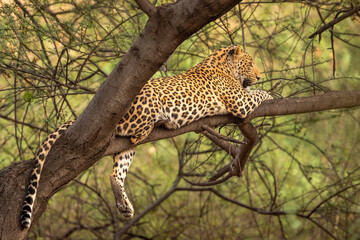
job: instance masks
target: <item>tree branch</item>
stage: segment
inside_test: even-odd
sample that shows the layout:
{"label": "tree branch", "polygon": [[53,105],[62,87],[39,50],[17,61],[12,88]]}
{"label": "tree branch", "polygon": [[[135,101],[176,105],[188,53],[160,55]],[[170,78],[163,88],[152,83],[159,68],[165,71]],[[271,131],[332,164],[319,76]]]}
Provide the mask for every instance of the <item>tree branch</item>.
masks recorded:
{"label": "tree branch", "polygon": [[[254,118],[268,116],[275,116],[307,113],[321,111],[344,108],[350,108],[360,106],[360,90],[354,91],[342,91],[340,92],[336,91],[314,96],[301,98],[279,99],[267,101],[261,104],[258,109],[242,121],[249,122]],[[204,125],[209,126],[215,126],[224,125],[232,123],[238,124],[241,120],[231,115],[223,115],[221,116],[215,116],[201,119],[175,130],[168,130],[161,126],[155,128],[149,136],[141,144],[158,140],[177,136],[189,132],[201,132]],[[111,155],[117,152],[124,151],[132,146],[128,138],[124,137],[118,138],[113,137],[108,147],[104,153],[103,156]]]}
{"label": "tree branch", "polygon": [[0,114],[0,118],[2,118],[9,121],[13,122],[29,127],[43,132],[47,132],[46,130],[40,127],[33,125],[29,123],[23,122],[16,119],[11,118],[2,114]]}
{"label": "tree branch", "polygon": [[[253,147],[255,146],[257,139],[256,129],[251,125],[247,124],[254,118],[266,116],[272,116],[297,114],[343,108],[348,108],[360,106],[360,90],[355,91],[331,92],[315,96],[303,98],[281,99],[263,102],[260,107],[243,121],[230,115],[216,116],[202,119],[176,130],[168,130],[162,127],[157,127],[143,143],[154,141],[177,136],[187,132],[201,132],[205,126],[218,126],[233,123],[237,124],[244,135],[246,144],[242,144],[239,149],[232,147],[227,141],[216,141],[214,136],[208,133],[204,133],[210,140],[214,141],[223,149],[231,154],[234,158],[233,163],[234,163],[232,175],[239,175],[243,170]],[[132,146],[127,138],[113,138],[105,154],[110,155],[114,153],[128,149]],[[222,168],[213,176],[209,179],[209,183],[203,185],[214,185],[216,180],[231,170],[230,163]]]}
{"label": "tree branch", "polygon": [[238,150],[237,148],[237,153],[238,153],[234,158],[231,163],[222,168],[213,176],[209,179],[209,183],[215,181],[226,173],[228,172],[233,176],[241,176],[246,164],[248,158],[253,148],[256,144],[258,140],[258,135],[255,127],[249,122],[239,122],[237,125],[240,130],[244,136],[244,140],[245,144],[242,144]]}
{"label": "tree branch", "polygon": [[244,169],[248,158],[253,148],[257,142],[258,140],[258,135],[255,127],[249,122],[241,122],[237,124],[238,128],[240,129],[244,136],[244,140],[246,144],[240,146],[240,149],[239,156],[237,156],[232,164],[232,174],[234,175],[241,176],[242,172]]}
{"label": "tree branch", "polygon": [[140,9],[150,17],[156,12],[156,7],[148,0],[135,0],[135,1],[138,5]]}
{"label": "tree branch", "polygon": [[[208,126],[205,125],[201,127],[203,128],[203,129],[210,134],[214,136],[218,139],[220,140],[224,140],[228,142],[231,142],[239,144],[246,144],[246,143],[232,138],[230,137],[225,136],[219,133],[218,133]],[[208,136],[210,136],[209,134]]]}
{"label": "tree branch", "polygon": [[360,6],[356,6],[356,7],[340,16],[341,17],[336,18],[328,23],[319,28],[316,32],[310,35],[309,38],[313,38],[317,35],[319,34],[319,35],[323,32],[332,27],[336,24],[340,22],[354,14],[360,11]]}

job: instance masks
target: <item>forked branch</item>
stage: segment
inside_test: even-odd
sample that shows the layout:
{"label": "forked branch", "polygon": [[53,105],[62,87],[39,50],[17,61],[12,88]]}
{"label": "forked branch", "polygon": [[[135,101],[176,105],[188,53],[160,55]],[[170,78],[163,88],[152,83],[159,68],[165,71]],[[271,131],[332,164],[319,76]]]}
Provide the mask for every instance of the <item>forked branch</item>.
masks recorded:
{"label": "forked branch", "polygon": [[[244,142],[238,141],[235,142],[241,144],[240,148],[235,145],[229,143],[235,140],[225,136],[224,136],[216,132],[208,126],[203,125],[202,127],[205,131],[203,133],[207,138],[213,142],[222,149],[229,153],[233,158],[232,162],[218,171],[215,175],[210,178],[208,182],[200,183],[196,183],[184,178],[186,182],[194,186],[211,186],[216,185],[225,181],[234,176],[241,176],[246,164],[248,158],[253,148],[258,141],[258,137],[256,129],[250,122],[243,121],[236,124],[244,136]],[[226,174],[227,174],[224,178],[220,179],[219,178]]]}
{"label": "forked branch", "polygon": [[336,18],[319,28],[316,32],[310,35],[309,38],[313,38],[317,35],[321,35],[321,33],[332,27],[338,23],[351,16],[359,11],[360,11],[360,6],[356,6],[351,10],[345,13],[339,17]]}
{"label": "forked branch", "polygon": [[148,0],[135,0],[140,9],[150,17],[156,12],[156,7]]}
{"label": "forked branch", "polygon": [[250,122],[244,122],[246,121],[237,123],[238,128],[239,128],[244,136],[244,140],[245,144],[243,144],[238,148],[236,152],[236,156],[234,158],[231,163],[221,169],[213,176],[209,179],[209,183],[215,181],[222,176],[228,172],[233,176],[241,176],[242,172],[244,169],[248,158],[253,148],[257,142],[258,140],[258,135],[256,129]]}

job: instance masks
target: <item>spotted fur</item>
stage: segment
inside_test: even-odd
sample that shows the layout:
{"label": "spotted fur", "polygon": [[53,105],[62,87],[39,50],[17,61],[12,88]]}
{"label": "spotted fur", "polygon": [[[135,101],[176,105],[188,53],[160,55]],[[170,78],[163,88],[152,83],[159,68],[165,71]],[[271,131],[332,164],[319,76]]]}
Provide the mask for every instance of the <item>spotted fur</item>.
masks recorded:
{"label": "spotted fur", "polygon": [[[117,125],[115,131],[116,136],[129,136],[132,143],[136,144],[145,139],[156,125],[163,124],[169,129],[175,129],[207,116],[230,113],[239,118],[244,118],[252,112],[264,101],[272,98],[267,92],[260,90],[249,91],[249,86],[257,82],[260,78],[260,74],[252,57],[237,46],[230,46],[216,51],[196,66],[181,74],[171,77],[152,79],[146,84],[135,98],[127,112]],[[61,126],[45,139],[36,157],[36,164],[33,171],[23,207],[21,218],[21,225],[25,228],[30,227],[33,207],[42,168],[47,155],[56,140],[73,122],[69,122]],[[128,198],[124,188],[124,182],[135,152],[135,148],[114,155],[113,171],[110,177],[111,184],[115,197],[117,207],[124,217],[129,218],[133,217],[134,209]]]}
{"label": "spotted fur", "polygon": [[21,214],[21,225],[25,228],[29,228],[31,224],[31,217],[33,210],[34,203],[36,196],[42,169],[46,158],[52,146],[61,135],[63,133],[76,121],[74,120],[66,123],[60,126],[49,135],[47,137],[43,142],[37,154],[35,159],[36,159],[34,167],[31,175],[30,182],[27,190],[27,194],[24,201]]}

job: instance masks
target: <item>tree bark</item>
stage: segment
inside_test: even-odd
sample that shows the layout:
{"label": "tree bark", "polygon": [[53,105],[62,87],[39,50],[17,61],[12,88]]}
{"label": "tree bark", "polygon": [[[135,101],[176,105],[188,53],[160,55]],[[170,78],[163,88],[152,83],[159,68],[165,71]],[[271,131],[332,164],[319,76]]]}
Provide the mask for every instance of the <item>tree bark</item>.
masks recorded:
{"label": "tree bark", "polygon": [[[48,156],[41,179],[33,216],[33,225],[45,210],[48,199],[64,185],[73,179],[83,171],[90,167],[105,154],[110,143],[114,128],[117,122],[125,112],[131,102],[146,82],[168,58],[177,46],[208,23],[216,19],[233,7],[242,0],[183,0],[176,3],[161,5],[151,12],[151,16],[142,32],[131,48],[118,64],[94,96],[90,103],[71,128],[55,143],[51,152]],[[29,229],[22,230],[19,223],[20,211],[34,161],[15,162],[0,172],[0,239],[25,239]]]}

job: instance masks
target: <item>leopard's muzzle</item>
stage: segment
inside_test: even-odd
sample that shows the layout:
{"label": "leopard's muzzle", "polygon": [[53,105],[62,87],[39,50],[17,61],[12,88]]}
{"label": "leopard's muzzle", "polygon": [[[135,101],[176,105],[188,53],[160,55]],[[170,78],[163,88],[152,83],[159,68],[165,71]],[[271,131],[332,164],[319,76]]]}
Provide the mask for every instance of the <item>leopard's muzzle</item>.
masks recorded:
{"label": "leopard's muzzle", "polygon": [[247,78],[243,80],[243,88],[247,88],[248,87],[252,85],[250,84],[252,84],[250,79],[248,78]]}

